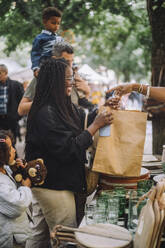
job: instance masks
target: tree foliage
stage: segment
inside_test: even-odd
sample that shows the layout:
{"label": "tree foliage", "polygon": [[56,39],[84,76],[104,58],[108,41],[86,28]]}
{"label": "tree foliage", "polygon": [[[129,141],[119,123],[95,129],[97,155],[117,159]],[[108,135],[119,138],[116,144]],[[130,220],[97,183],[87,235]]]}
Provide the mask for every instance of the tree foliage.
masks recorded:
{"label": "tree foliage", "polygon": [[[93,64],[99,65],[100,62],[107,67],[114,69],[119,74],[123,74],[126,81],[128,79],[133,75],[140,73],[142,76],[146,74],[150,67],[150,60],[151,38],[146,9],[145,0],[101,0],[45,0],[19,0],[15,1],[11,0],[0,0],[0,5],[1,13],[0,20],[1,24],[0,29],[0,35],[6,37],[7,41],[7,46],[6,53],[9,53],[17,48],[16,47],[25,42],[31,43],[34,38],[42,29],[42,21],[41,17],[43,8],[50,6],[55,6],[63,12],[61,31],[72,30],[78,42],[76,42],[78,49],[76,49],[78,54],[87,54],[87,60],[89,56],[89,52]],[[141,59],[141,64],[139,63],[139,59]],[[138,52],[137,52],[139,48],[140,54]]]}

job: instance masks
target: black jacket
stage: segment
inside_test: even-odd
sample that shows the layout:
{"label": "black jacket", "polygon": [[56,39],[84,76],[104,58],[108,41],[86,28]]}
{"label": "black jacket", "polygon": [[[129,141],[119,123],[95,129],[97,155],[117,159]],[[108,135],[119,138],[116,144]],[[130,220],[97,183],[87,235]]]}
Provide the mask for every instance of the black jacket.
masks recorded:
{"label": "black jacket", "polygon": [[9,77],[6,82],[7,83],[8,91],[8,98],[7,113],[7,117],[9,120],[10,121],[15,122],[19,120],[20,116],[19,116],[17,111],[19,103],[21,100],[24,93],[24,90],[22,84],[17,81],[13,80],[12,81]]}
{"label": "black jacket", "polygon": [[[43,158],[48,172],[46,180],[42,187],[58,190],[69,190],[75,192],[85,192],[86,188],[85,171],[84,164],[86,161],[86,150],[92,143],[92,136],[88,131],[82,131],[77,137],[70,128],[61,121],[53,107],[49,105],[50,106],[45,106],[40,109],[33,120],[33,126],[30,132],[27,128],[26,146],[25,150],[26,154],[26,161],[32,160],[38,158]],[[82,130],[83,130],[84,124],[85,114],[83,110],[77,108],[77,113],[80,117],[82,124]],[[88,118],[90,123],[96,115],[96,112],[92,112]]]}

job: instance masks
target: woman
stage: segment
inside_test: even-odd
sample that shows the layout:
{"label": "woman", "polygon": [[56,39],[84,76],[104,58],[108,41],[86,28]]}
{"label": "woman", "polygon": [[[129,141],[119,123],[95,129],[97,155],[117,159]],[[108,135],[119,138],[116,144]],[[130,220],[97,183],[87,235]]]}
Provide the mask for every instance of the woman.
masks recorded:
{"label": "woman", "polygon": [[97,115],[97,109],[88,115],[88,128],[84,130],[84,126],[85,112],[71,103],[71,98],[70,98],[73,82],[73,72],[64,59],[49,59],[41,68],[38,76],[38,80],[35,97],[28,117],[26,143],[26,160],[28,161],[39,157],[43,158],[48,171],[47,178],[41,188],[33,188],[34,195],[38,200],[50,230],[57,224],[61,224],[71,226],[76,226],[76,219],[74,193],[76,192],[81,193],[86,192],[86,188],[85,169],[84,165],[86,161],[86,150],[92,143],[92,137],[100,127],[111,124],[113,119],[111,114],[105,112]]}
{"label": "woman", "polygon": [[125,94],[129,93],[133,91],[135,91],[144,95],[148,98],[152,98],[156,100],[161,102],[165,102],[165,88],[163,87],[152,87],[148,85],[138,84],[139,83],[135,83],[131,84],[123,84],[110,89],[111,90],[107,91],[107,95],[111,94],[114,90],[115,91],[115,95],[120,96],[121,96]]}

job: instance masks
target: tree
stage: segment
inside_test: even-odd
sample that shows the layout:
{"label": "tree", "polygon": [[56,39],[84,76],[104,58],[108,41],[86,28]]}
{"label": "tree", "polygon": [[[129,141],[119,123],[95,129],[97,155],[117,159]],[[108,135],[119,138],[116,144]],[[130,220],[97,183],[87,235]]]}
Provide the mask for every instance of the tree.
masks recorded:
{"label": "tree", "polygon": [[[78,41],[77,46],[76,53],[80,55],[86,54],[86,60],[90,60],[90,63],[97,66],[101,64],[107,67],[115,70],[117,75],[126,81],[133,77],[139,80],[151,70],[152,74],[151,82],[153,86],[165,86],[165,31],[164,27],[165,19],[165,0],[82,0],[0,0],[0,35],[5,37],[7,46],[6,51],[7,54],[15,50],[18,46],[27,42],[31,43],[35,36],[42,28],[42,24],[41,17],[42,9],[48,6],[55,6],[63,11],[62,26],[62,31],[71,30],[75,35]],[[160,115],[154,115],[153,122],[153,152],[156,154],[161,154],[165,138],[165,124],[164,118],[165,114],[161,112]]]}
{"label": "tree", "polygon": [[[90,52],[91,63],[96,66],[100,63],[109,68],[114,69],[118,76],[122,76],[124,81],[128,81],[133,76],[139,79],[144,77],[149,69],[150,51],[149,52],[150,40],[150,33],[148,27],[147,17],[145,7],[145,0],[141,0],[137,3],[129,0],[106,0],[102,1],[96,0],[91,0],[87,1],[83,0],[58,0],[54,1],[34,0],[18,0],[14,2],[11,0],[0,0],[0,7],[2,10],[0,20],[2,24],[0,28],[0,34],[6,37],[7,41],[7,47],[6,51],[8,54],[15,49],[20,44],[27,42],[31,43],[36,34],[39,33],[42,27],[41,17],[42,9],[47,6],[54,5],[63,11],[62,26],[62,31],[71,30],[74,32],[76,37],[81,35],[80,49],[76,49],[77,53],[80,54],[86,50],[88,60]],[[140,57],[143,61],[142,66],[138,61]],[[141,49],[141,55],[136,53],[139,48]],[[66,32],[61,33],[66,34]]]}
{"label": "tree", "polygon": [[109,7],[109,9],[104,9],[98,13],[100,15],[96,15],[95,19],[89,17],[89,23],[95,22],[91,29],[87,28],[85,31],[86,36],[83,35],[78,41],[79,47],[78,51],[82,52],[86,51],[86,61],[93,65],[95,67],[101,64],[109,68],[113,69],[120,78],[125,81],[129,81],[132,77],[135,79],[139,80],[146,77],[146,76],[150,70],[150,61],[151,39],[150,27],[149,26],[145,3],[143,0],[140,5],[138,1],[138,3],[134,4],[134,8],[129,6],[129,14],[127,17],[123,9],[117,9]]}
{"label": "tree", "polygon": [[[153,86],[165,86],[165,31],[164,27],[165,21],[165,0],[147,0],[147,8],[152,34],[152,52],[151,65],[152,77],[151,81]],[[165,144],[165,112],[161,112],[158,114],[153,116],[153,153],[156,154],[161,154],[162,152],[162,145]]]}

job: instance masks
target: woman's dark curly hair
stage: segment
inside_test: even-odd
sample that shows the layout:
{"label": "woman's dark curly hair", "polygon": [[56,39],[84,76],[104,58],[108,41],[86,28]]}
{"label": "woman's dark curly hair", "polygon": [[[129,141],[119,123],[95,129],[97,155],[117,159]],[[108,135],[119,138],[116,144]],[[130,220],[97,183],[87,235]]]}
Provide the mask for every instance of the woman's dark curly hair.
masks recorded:
{"label": "woman's dark curly hair", "polygon": [[12,142],[12,139],[13,137],[10,131],[4,130],[0,130],[0,167],[3,167],[3,165],[8,164],[10,156],[10,149],[6,142],[6,139],[9,138],[10,138]]}

